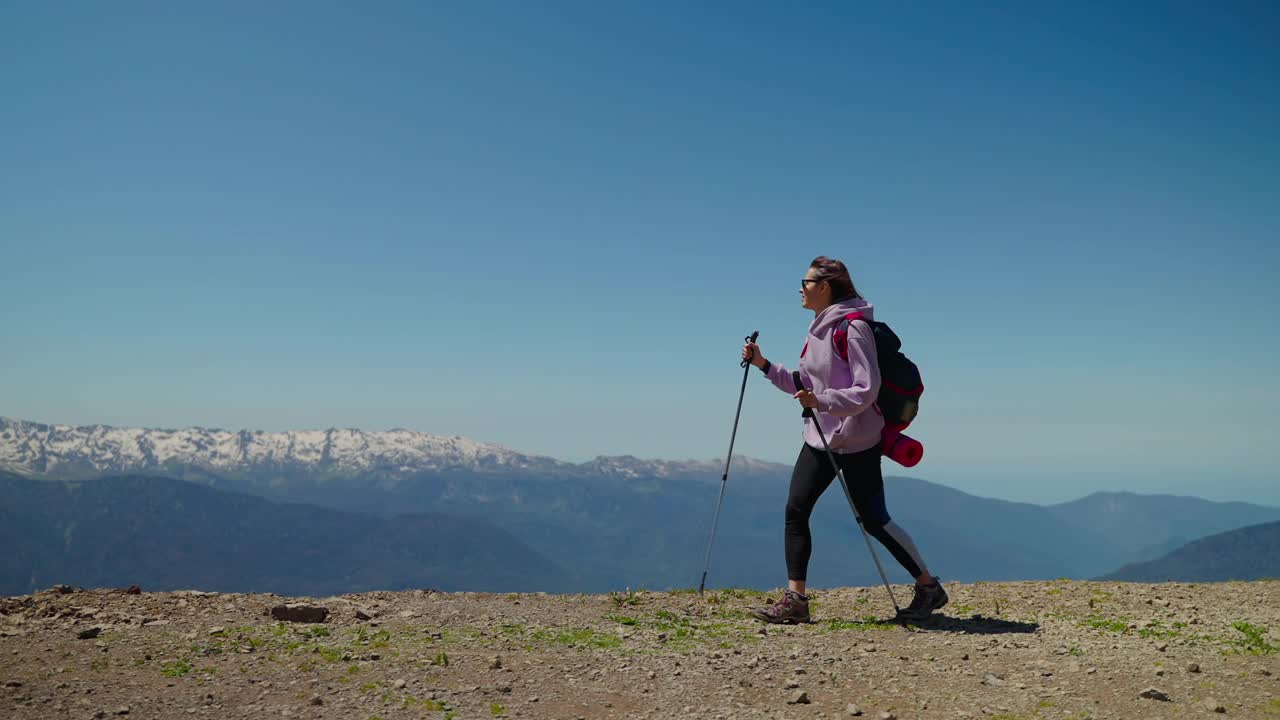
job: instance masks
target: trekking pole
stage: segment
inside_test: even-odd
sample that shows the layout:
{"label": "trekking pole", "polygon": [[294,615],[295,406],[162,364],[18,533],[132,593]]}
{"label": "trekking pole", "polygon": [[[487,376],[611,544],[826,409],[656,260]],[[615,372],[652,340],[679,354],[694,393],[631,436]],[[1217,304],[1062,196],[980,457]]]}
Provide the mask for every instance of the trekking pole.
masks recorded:
{"label": "trekking pole", "polygon": [[[731,459],[746,385],[750,367],[750,359],[746,359],[741,362],[744,372],[730,443],[714,517],[707,548],[704,566],[699,587],[699,595],[703,594],[711,556],[712,549],[725,489]],[[756,342],[760,331],[754,331],[745,341],[751,343]]]}
{"label": "trekking pole", "polygon": [[[888,593],[897,615],[901,613],[882,566],[870,541],[870,537],[864,526],[863,521],[858,512],[842,470],[828,444],[812,408],[805,407],[802,416],[813,420],[813,424],[819,435],[830,462],[835,469],[858,526]],[[793,371],[793,381],[798,391],[806,389],[803,385],[799,371]]]}

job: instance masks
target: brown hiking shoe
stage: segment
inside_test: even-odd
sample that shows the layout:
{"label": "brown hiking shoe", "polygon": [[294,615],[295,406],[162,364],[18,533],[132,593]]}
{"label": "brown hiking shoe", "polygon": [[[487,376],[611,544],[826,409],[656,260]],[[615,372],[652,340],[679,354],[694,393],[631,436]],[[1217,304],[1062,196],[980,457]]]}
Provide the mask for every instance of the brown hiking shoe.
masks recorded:
{"label": "brown hiking shoe", "polygon": [[949,599],[938,578],[934,576],[932,584],[926,585],[915,584],[913,599],[909,606],[899,611],[899,618],[913,620],[922,620],[927,618],[936,610],[946,605]]}
{"label": "brown hiking shoe", "polygon": [[754,617],[766,623],[781,624],[804,624],[810,622],[808,600],[791,590],[786,590],[782,599],[770,607],[756,608],[751,611]]}

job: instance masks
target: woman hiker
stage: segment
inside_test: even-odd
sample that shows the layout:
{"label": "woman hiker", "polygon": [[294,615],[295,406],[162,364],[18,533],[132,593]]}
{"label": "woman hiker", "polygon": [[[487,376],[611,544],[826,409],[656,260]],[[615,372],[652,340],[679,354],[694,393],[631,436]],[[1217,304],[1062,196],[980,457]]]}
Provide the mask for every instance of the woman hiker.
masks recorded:
{"label": "woman hiker", "polygon": [[[822,256],[814,259],[801,283],[802,306],[815,313],[799,363],[799,371],[806,389],[797,391],[791,370],[765,359],[756,343],[747,342],[741,356],[763,371],[777,388],[794,396],[804,408],[811,408],[844,474],[863,525],[916,580],[913,601],[899,613],[902,619],[924,619],[949,600],[938,578],[931,575],[910,536],[891,520],[886,508],[881,467],[881,431],[885,423],[875,403],[881,384],[874,339],[870,326],[856,320],[847,324],[847,362],[835,352],[832,336],[845,316],[855,312],[872,321],[874,307],[859,295],[843,262]],[[810,620],[806,582],[812,544],[808,519],[818,499],[835,478],[835,471],[810,417],[804,420],[803,444],[793,470],[785,513],[785,552],[789,585],[782,599],[772,606],[753,610],[753,616],[767,623],[806,623]]]}

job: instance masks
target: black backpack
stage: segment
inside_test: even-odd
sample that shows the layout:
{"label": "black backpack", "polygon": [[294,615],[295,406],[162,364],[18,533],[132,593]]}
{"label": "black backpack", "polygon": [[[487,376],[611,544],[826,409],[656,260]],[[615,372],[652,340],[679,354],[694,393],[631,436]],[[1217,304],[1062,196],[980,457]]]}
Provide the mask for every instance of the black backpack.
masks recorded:
{"label": "black backpack", "polygon": [[921,376],[917,366],[900,351],[901,341],[889,326],[882,322],[867,320],[859,311],[844,316],[833,334],[833,341],[837,354],[847,362],[847,335],[849,322],[860,320],[869,325],[873,333],[882,383],[876,403],[885,420],[887,426],[892,429],[901,430],[911,423],[918,413],[919,401],[924,389]]}

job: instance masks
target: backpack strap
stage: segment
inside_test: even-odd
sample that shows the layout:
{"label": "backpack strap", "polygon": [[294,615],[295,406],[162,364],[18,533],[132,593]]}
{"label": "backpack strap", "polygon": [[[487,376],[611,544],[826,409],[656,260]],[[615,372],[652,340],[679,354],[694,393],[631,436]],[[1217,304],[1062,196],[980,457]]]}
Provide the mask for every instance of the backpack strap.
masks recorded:
{"label": "backpack strap", "polygon": [[866,323],[874,331],[874,326],[859,312],[854,312],[844,316],[842,320],[838,323],[832,337],[833,344],[836,352],[839,357],[847,362],[848,360],[847,340],[848,330],[850,323],[856,320],[861,320]]}

